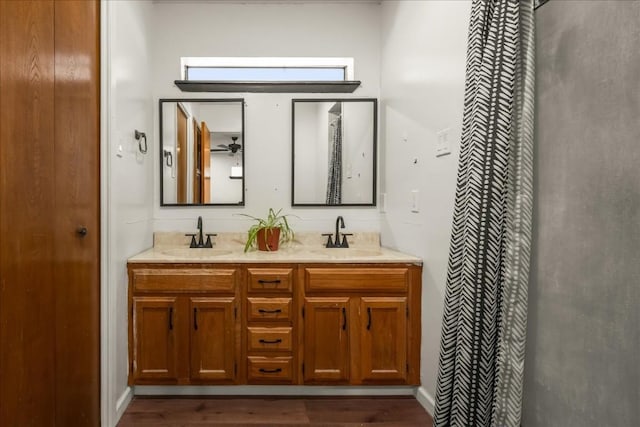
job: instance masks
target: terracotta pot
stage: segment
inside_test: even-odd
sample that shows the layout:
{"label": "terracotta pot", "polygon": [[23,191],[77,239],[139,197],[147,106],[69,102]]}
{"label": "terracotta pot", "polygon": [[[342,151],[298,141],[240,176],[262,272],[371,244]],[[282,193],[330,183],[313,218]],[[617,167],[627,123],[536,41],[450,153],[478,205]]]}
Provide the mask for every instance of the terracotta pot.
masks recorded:
{"label": "terracotta pot", "polygon": [[274,228],[272,229],[260,229],[257,234],[257,241],[258,249],[262,251],[277,251],[279,246],[280,228]]}

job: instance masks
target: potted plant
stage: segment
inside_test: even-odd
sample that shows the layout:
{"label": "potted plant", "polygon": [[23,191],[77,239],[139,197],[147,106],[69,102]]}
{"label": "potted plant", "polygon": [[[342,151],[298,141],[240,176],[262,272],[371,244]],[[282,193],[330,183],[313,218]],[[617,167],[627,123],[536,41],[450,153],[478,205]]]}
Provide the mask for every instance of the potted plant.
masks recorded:
{"label": "potted plant", "polygon": [[287,215],[281,214],[282,208],[276,212],[271,207],[266,218],[260,218],[245,214],[239,214],[245,216],[257,221],[257,224],[252,225],[248,231],[248,235],[244,250],[245,253],[252,247],[257,246],[259,250],[266,251],[274,251],[278,250],[279,244],[290,241],[294,238],[294,233],[287,220]]}

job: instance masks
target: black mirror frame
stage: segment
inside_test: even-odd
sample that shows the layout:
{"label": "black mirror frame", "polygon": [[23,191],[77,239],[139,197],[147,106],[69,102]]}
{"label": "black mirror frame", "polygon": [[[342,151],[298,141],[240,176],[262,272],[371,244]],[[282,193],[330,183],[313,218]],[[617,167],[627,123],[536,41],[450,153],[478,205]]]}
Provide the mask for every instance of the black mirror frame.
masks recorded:
{"label": "black mirror frame", "polygon": [[[291,110],[291,144],[292,148],[291,169],[291,207],[327,207],[331,208],[352,207],[377,207],[377,160],[378,120],[378,102],[377,98],[298,98],[292,99]],[[373,105],[373,148],[372,160],[373,166],[372,199],[372,203],[344,203],[333,205],[322,203],[295,203],[295,104],[296,102],[371,102]]]}
{"label": "black mirror frame", "polygon": [[[160,207],[206,207],[233,206],[231,207],[245,206],[245,178],[246,174],[245,161],[245,149],[246,145],[245,130],[245,102],[244,98],[217,98],[213,99],[207,98],[161,98],[158,100],[159,122],[159,129],[160,169],[159,173],[160,179]],[[236,203],[164,203],[164,186],[163,169],[164,163],[163,148],[163,103],[169,103],[172,102],[178,103],[199,102],[207,102],[211,103],[220,102],[239,102],[241,107],[241,114],[242,150],[242,163],[243,167],[242,180],[242,197],[240,202]]]}

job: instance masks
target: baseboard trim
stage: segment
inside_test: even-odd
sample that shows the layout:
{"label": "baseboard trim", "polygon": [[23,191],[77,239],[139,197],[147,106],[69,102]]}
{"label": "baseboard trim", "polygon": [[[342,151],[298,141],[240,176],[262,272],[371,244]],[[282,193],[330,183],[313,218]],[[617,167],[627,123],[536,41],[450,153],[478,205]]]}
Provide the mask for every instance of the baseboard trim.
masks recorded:
{"label": "baseboard trim", "polygon": [[424,387],[418,387],[416,394],[416,399],[433,418],[435,407],[435,401],[433,397],[428,393]]}
{"label": "baseboard trim", "polygon": [[116,425],[124,413],[127,408],[133,397],[133,392],[131,387],[126,387],[126,388],[117,400],[115,408],[115,420],[114,425]]}
{"label": "baseboard trim", "polygon": [[402,395],[415,396],[417,388],[404,386],[368,386],[364,387],[350,386],[256,386],[246,385],[242,386],[134,386],[133,395],[144,396],[171,395],[176,396],[191,396],[208,395],[212,396],[219,395],[227,396],[231,395],[244,396],[357,396],[397,396]]}

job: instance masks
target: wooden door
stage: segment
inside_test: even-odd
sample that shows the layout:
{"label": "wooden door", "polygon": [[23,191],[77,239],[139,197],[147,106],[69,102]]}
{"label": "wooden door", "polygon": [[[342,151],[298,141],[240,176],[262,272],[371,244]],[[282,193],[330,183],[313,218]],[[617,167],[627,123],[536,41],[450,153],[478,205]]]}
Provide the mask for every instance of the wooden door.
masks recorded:
{"label": "wooden door", "polygon": [[406,297],[361,297],[360,302],[360,323],[359,344],[360,356],[357,361],[360,367],[360,380],[364,382],[384,380],[397,381],[405,381],[407,377],[407,304]]}
{"label": "wooden door", "polygon": [[235,340],[236,320],[235,298],[231,297],[221,298],[191,298],[190,308],[191,326],[191,379],[212,381],[231,382],[235,381],[236,361],[236,344]]}
{"label": "wooden door", "polygon": [[132,330],[133,348],[132,372],[134,380],[152,380],[173,382],[177,381],[177,367],[178,355],[176,341],[183,318],[179,315],[175,297],[133,297],[133,326]]}
{"label": "wooden door", "polygon": [[54,3],[0,2],[0,186],[0,351],[0,418],[2,424],[51,426],[55,407],[55,288],[53,280],[54,236],[51,213],[55,211],[55,144],[52,140],[54,133],[54,76]]}
{"label": "wooden door", "polygon": [[195,118],[192,120],[193,138],[195,148],[193,154],[194,167],[193,172],[193,203],[202,203],[202,135],[200,126]]}
{"label": "wooden door", "polygon": [[349,326],[348,322],[349,302],[349,297],[305,297],[304,308],[304,382],[347,382],[349,378],[349,362],[350,358],[349,345]]}
{"label": "wooden door", "polygon": [[211,143],[210,138],[210,131],[205,122],[202,122],[201,128],[202,134],[202,152],[201,156],[202,162],[201,166],[202,190],[203,196],[202,203],[211,203],[211,178],[212,174],[210,169],[211,167],[211,156],[210,147]]}
{"label": "wooden door", "polygon": [[176,142],[177,146],[176,151],[178,171],[177,174],[177,204],[183,204],[187,203],[187,158],[188,154],[187,149],[187,140],[188,136],[187,131],[187,114],[181,107],[179,103],[176,108]]}
{"label": "wooden door", "polygon": [[100,421],[100,318],[99,136],[99,3],[95,1],[72,2],[18,1],[0,1],[0,424],[5,425],[63,426],[68,425],[98,426]]}
{"label": "wooden door", "polygon": [[56,340],[56,425],[97,425],[100,418],[100,265],[99,261],[100,247],[100,167],[99,154],[100,104],[99,51],[100,5],[98,1],[78,2],[57,2],[55,4],[56,73],[55,84],[55,163],[56,167],[55,192],[55,234]]}

